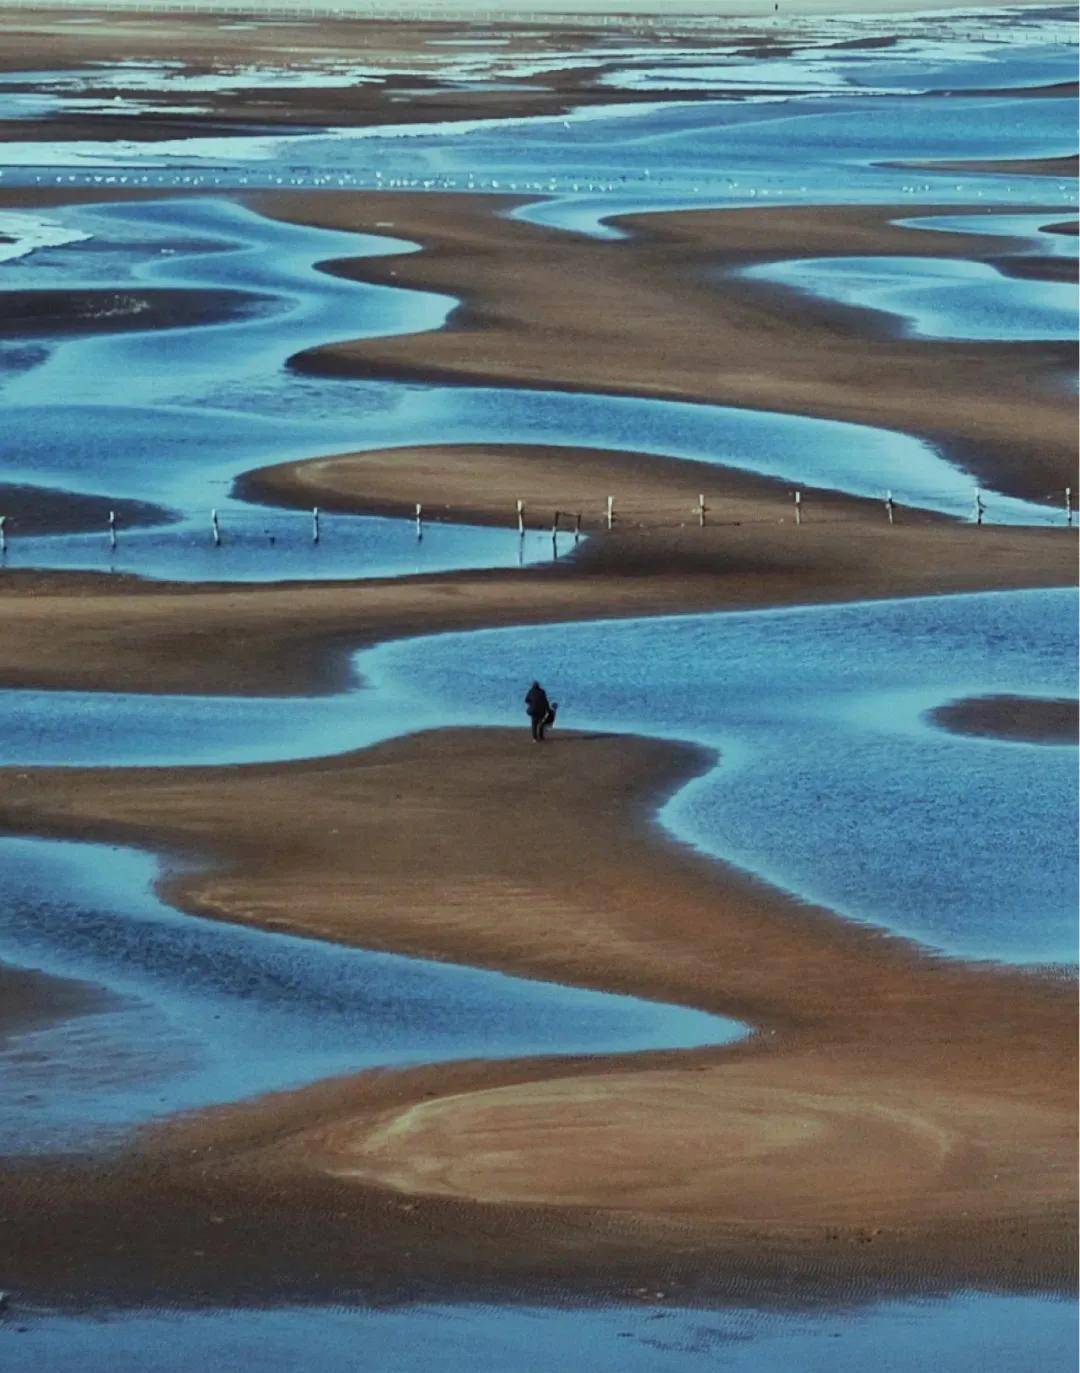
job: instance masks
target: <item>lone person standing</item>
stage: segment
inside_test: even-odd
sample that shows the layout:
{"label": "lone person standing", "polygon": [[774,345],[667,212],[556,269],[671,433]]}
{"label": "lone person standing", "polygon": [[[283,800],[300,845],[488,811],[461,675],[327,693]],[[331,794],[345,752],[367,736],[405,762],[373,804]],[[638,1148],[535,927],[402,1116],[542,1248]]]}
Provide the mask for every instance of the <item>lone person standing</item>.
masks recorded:
{"label": "lone person standing", "polygon": [[542,742],[544,738],[544,730],[551,714],[551,706],[546,693],[537,681],[534,681],[525,697],[525,707],[531,722],[532,737],[534,742]]}

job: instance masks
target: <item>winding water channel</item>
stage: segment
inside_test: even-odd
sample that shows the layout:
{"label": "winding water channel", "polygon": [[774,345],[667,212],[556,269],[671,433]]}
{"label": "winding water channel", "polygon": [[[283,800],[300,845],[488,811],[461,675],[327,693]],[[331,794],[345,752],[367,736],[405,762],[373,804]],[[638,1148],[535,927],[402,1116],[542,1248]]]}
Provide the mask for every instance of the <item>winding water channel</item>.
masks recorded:
{"label": "winding water channel", "polygon": [[[137,145],[5,145],[7,184],[94,181],[206,189],[205,198],[56,208],[22,225],[43,246],[0,264],[0,290],[169,289],[232,295],[233,315],[194,327],[20,340],[0,348],[5,478],[60,490],[152,501],[171,511],[171,523],[125,532],[112,560],[100,535],[12,536],[8,565],[116,569],[194,581],[376,576],[525,562],[549,554],[549,542],[458,526],[433,526],[419,544],[405,522],[333,516],[315,549],[301,514],[254,509],[229,494],[238,474],[265,463],[391,444],[503,440],[623,448],[739,466],[791,482],[875,495],[890,487],[910,503],[955,514],[970,505],[972,479],[911,436],[803,418],[601,395],[352,382],[297,375],[284,365],[295,352],[331,340],[440,327],[454,302],[438,295],[351,284],[317,269],[328,258],[402,251],[401,241],[277,225],[230,197],[251,184],[385,184],[545,192],[518,215],[570,231],[607,235],[612,214],[685,205],[883,203],[993,205],[1001,233],[1030,233],[1009,208],[1072,204],[1072,192],[1051,178],[981,176],[900,166],[901,161],[1054,155],[1073,151],[1071,102],[984,96],[983,88],[1062,78],[1061,11],[1047,9],[1013,45],[996,44],[970,15],[943,40],[829,59],[817,101],[762,100],[641,107],[504,126]],[[385,645],[356,656],[357,687],[339,696],[272,700],[0,691],[0,762],[25,766],[237,763],[328,754],[444,724],[520,724],[521,683],[539,674],[560,698],[565,724],[693,740],[719,750],[719,766],[675,796],[660,818],[674,834],[795,894],[953,955],[1038,964],[1075,958],[1075,750],[952,736],[928,723],[927,711],[961,696],[1071,694],[1076,681],[1075,595],[1066,590],[451,635]],[[2,1147],[42,1152],[117,1141],[134,1126],[173,1112],[385,1063],[720,1043],[743,1033],[736,1023],[694,1011],[188,919],[155,896],[155,855],[52,840],[0,838],[6,889],[0,959],[102,988],[103,1001],[76,1018],[11,1039],[0,1048]],[[1066,1367],[1076,1340],[1070,1305],[1022,1297],[964,1294],[825,1315],[463,1307],[144,1315],[94,1321],[23,1310],[15,1368],[247,1366],[353,1368],[357,1345],[387,1371],[432,1367],[425,1337],[438,1342],[440,1368],[581,1366],[609,1370],[805,1370]],[[1007,338],[1058,336],[1032,284],[965,276],[948,316],[920,314],[921,264],[883,263],[877,287],[858,282],[859,301],[910,316],[924,332]],[[801,284],[842,299],[851,273],[837,264],[796,265]],[[1044,507],[993,496],[994,518],[1027,523],[1053,519]],[[989,216],[921,220],[921,227],[987,233]],[[227,544],[217,551],[206,538],[209,507],[219,508]],[[100,377],[124,376],[124,396],[100,397]],[[966,96],[915,95],[946,86]]]}

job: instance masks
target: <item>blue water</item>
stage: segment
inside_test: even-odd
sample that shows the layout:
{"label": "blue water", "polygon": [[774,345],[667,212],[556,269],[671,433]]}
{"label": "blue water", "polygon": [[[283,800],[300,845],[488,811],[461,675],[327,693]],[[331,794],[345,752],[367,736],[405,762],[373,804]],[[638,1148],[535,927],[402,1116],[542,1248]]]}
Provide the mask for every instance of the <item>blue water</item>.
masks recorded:
{"label": "blue water", "polygon": [[301,1086],[322,1078],[368,1068],[471,1058],[519,1057],[537,1053],[603,1053],[724,1043],[743,1033],[738,1023],[698,1011],[305,939],[181,915],[154,896],[159,867],[151,856],[128,848],[0,836],[5,898],[0,916],[0,961],[95,985],[110,992],[116,1004],[0,1044],[0,1153],[97,1147],[154,1117]]}
{"label": "blue water", "polygon": [[309,1308],[207,1312],[146,1312],[90,1318],[17,1310],[0,1335],[10,1373],[92,1373],[109,1368],[129,1373],[186,1373],[193,1368],[280,1373],[315,1367],[331,1373],[371,1369],[383,1373],[468,1373],[481,1368],[506,1373],[576,1373],[585,1366],[595,1373],[863,1373],[870,1367],[885,1373],[1016,1373],[1023,1369],[1071,1373],[1078,1355],[1074,1304],[1025,1296],[961,1293],[954,1296],[800,1314],[744,1309],[696,1310],[646,1302],[629,1307],[557,1308],[481,1305],[421,1305],[380,1310]]}
{"label": "blue water", "polygon": [[[208,508],[181,518],[171,524],[125,530],[121,520],[115,549],[106,532],[10,537],[0,567],[39,567],[129,574],[185,582],[251,582],[351,580],[530,565],[553,558],[551,533],[530,529],[522,539],[511,525],[516,516],[508,510],[506,529],[442,522],[430,507],[418,538],[414,520],[319,514],[319,543],[312,541],[312,514],[257,507],[225,498],[218,507],[221,543],[214,544]],[[527,510],[526,519],[550,523],[551,513]],[[572,536],[560,537],[559,552],[571,551]]]}
{"label": "blue water", "polygon": [[21,765],[171,765],[272,761],[345,751],[422,729],[454,725],[521,725],[523,686],[538,675],[561,705],[560,724],[689,740],[720,751],[721,765],[677,794],[662,819],[679,836],[812,902],[910,936],[952,954],[1017,962],[1072,962],[1076,956],[1076,750],[955,735],[928,724],[925,713],[954,699],[989,694],[1073,696],[1077,673],[1076,593],[1065,590],[987,594],[738,614],[705,615],[451,634],[394,642],[356,655],[362,686],[338,696],[275,699],[20,691],[0,692],[0,761]]}
{"label": "blue water", "polygon": [[847,305],[885,313],[900,320],[903,333],[911,337],[1006,341],[1074,339],[1077,331],[1078,293],[1076,284],[1011,278],[989,264],[971,261],[912,257],[858,257],[794,260],[750,268],[741,273],[745,278],[772,282]]}
{"label": "blue water", "polygon": [[1080,255],[1080,240],[1077,235],[1050,230],[1050,223],[1075,222],[1075,215],[1056,220],[1044,213],[1012,214],[988,209],[979,214],[941,215],[911,218],[899,221],[902,226],[914,227],[934,232],[977,234],[1008,238],[1015,243],[1001,245],[1001,251],[1013,251],[1016,246],[1026,253],[1075,259]]}

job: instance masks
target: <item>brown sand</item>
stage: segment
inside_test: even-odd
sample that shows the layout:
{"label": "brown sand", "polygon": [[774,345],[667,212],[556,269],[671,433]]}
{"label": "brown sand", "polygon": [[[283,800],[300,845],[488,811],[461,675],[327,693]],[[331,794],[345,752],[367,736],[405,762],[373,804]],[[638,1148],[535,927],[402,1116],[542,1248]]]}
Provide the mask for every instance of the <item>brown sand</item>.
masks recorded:
{"label": "brown sand", "polygon": [[[889,221],[913,214],[912,207],[826,207],[688,212],[628,217],[617,222],[633,232],[628,241],[590,240],[498,216],[513,202],[465,195],[337,195],[295,198],[266,193],[249,198],[264,213],[342,229],[374,230],[381,224],[422,245],[425,251],[335,264],[335,270],[361,280],[444,291],[463,301],[447,328],[429,333],[330,344],[293,359],[303,369],[336,374],[628,393],[811,415],[892,428],[934,441],[986,484],[1039,500],[1074,484],[1075,405],[1065,382],[1074,372],[1074,349],[1067,343],[988,343],[901,338],[883,324],[880,314],[829,304],[772,284],[744,281],[731,273],[753,263],[808,256],[885,254],[992,259],[1009,251],[1009,240],[901,228]],[[918,206],[920,217],[945,212],[941,207]]]}
{"label": "brown sand", "polygon": [[955,701],[929,713],[933,722],[956,733],[996,738],[1008,741],[1054,744],[1077,744],[1080,731],[1080,703],[1075,699],[1041,699],[1003,695]]}
{"label": "brown sand", "polygon": [[[328,760],[248,768],[4,773],[0,825],[199,853],[205,866],[170,878],[166,894],[191,912],[699,1006],[748,1021],[755,1037],[731,1048],[582,1060],[486,1063],[367,1076],[212,1112],[165,1130],[104,1171],[25,1164],[8,1181],[0,1246],[15,1246],[24,1291],[138,1298],[148,1287],[221,1299],[257,1287],[313,1293],[497,1282],[520,1292],[554,1286],[614,1292],[645,1282],[670,1294],[673,1284],[732,1298],[777,1269],[808,1290],[986,1281],[1045,1289],[1068,1281],[1073,1223],[1074,996],[1066,980],[927,957],[912,945],[804,906],[662,838],[649,816],[654,804],[709,761],[694,749],[650,741],[559,733],[541,750],[522,731],[441,731]],[[543,845],[522,842],[521,796]],[[45,1235],[44,1197],[53,1230],[62,1221],[62,1245]]]}
{"label": "brown sand", "polygon": [[[661,531],[699,525],[699,496],[706,494],[706,528],[791,523],[794,510],[791,491],[783,482],[712,464],[616,450],[522,444],[439,444],[371,450],[276,465],[242,474],[233,492],[247,500],[276,505],[401,516],[414,514],[416,499],[423,496],[424,520],[447,520],[516,529],[516,501],[521,499],[526,528],[550,530],[556,509],[561,512],[560,528],[572,533],[579,513],[584,531],[606,528],[607,497],[613,495],[616,528],[640,540],[644,530]],[[884,504],[803,488],[806,520],[866,527],[884,521]],[[909,526],[937,525],[944,519],[922,511],[906,511],[904,517]]]}

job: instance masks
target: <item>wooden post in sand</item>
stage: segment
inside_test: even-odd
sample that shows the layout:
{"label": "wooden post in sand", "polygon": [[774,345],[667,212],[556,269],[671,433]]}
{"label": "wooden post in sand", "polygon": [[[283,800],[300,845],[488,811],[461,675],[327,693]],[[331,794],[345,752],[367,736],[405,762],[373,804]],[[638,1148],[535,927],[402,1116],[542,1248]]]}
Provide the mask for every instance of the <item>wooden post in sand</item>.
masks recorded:
{"label": "wooden post in sand", "polygon": [[577,512],[575,519],[574,539],[575,544],[580,540],[582,529],[582,516],[580,512]]}
{"label": "wooden post in sand", "polygon": [[707,508],[705,502],[705,497],[703,493],[699,494],[697,511],[698,517],[699,527],[704,528],[706,523],[706,518]]}
{"label": "wooden post in sand", "polygon": [[215,546],[220,546],[221,542],[221,538],[218,512],[216,508],[211,510],[211,526],[213,541]]}
{"label": "wooden post in sand", "polygon": [[802,521],[801,500],[801,491],[797,489],[794,493],[795,515],[795,522],[797,526],[801,526]]}
{"label": "wooden post in sand", "polygon": [[557,537],[561,512],[557,510],[554,513],[552,527],[552,536],[553,548],[557,550]]}
{"label": "wooden post in sand", "polygon": [[116,520],[115,511],[110,510],[108,514],[108,525],[110,549],[115,550],[117,543]]}
{"label": "wooden post in sand", "polygon": [[1073,522],[1072,490],[1071,487],[1065,487],[1065,502],[1068,527],[1072,527]]}
{"label": "wooden post in sand", "polygon": [[525,533],[524,514],[524,503],[522,499],[516,500],[516,514],[519,537],[523,538]]}
{"label": "wooden post in sand", "polygon": [[894,525],[895,504],[891,490],[886,492],[886,498],[885,503],[889,526]]}
{"label": "wooden post in sand", "polygon": [[312,540],[314,544],[319,544],[320,539],[319,508],[317,506],[312,509]]}
{"label": "wooden post in sand", "polygon": [[614,517],[614,497],[609,495],[607,498],[606,522],[608,531],[612,530]]}
{"label": "wooden post in sand", "polygon": [[421,540],[423,536],[423,509],[422,504],[418,502],[415,506],[415,513],[416,535],[417,539]]}
{"label": "wooden post in sand", "polygon": [[973,517],[977,526],[982,526],[985,509],[985,506],[981,496],[981,491],[976,490],[974,501]]}

